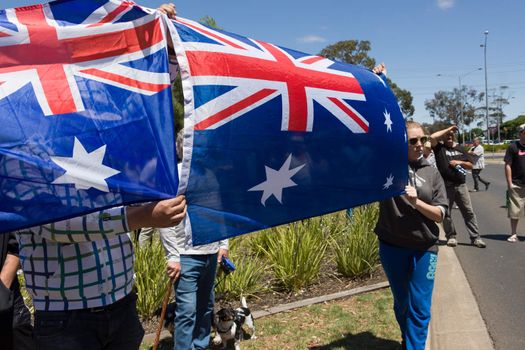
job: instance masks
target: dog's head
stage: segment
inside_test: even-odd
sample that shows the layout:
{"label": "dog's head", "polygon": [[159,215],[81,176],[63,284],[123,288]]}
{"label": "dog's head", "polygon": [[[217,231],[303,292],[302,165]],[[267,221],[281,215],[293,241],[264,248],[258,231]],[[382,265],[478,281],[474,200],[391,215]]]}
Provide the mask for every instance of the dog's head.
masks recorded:
{"label": "dog's head", "polygon": [[216,314],[217,321],[222,323],[226,323],[235,320],[236,313],[234,309],[230,307],[224,307],[219,310]]}

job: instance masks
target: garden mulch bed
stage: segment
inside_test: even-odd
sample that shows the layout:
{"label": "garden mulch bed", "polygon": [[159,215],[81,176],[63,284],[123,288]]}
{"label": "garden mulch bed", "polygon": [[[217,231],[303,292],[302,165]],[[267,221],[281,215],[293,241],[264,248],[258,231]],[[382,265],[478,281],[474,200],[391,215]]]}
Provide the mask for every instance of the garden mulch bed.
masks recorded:
{"label": "garden mulch bed", "polygon": [[[248,305],[252,311],[265,310],[278,305],[285,304],[301,300],[335,293],[364,286],[372,285],[387,280],[382,268],[379,265],[372,274],[359,278],[347,278],[333,272],[333,267],[327,264],[323,267],[318,279],[315,283],[296,293],[292,293],[273,291],[262,292],[248,298]],[[158,325],[157,317],[150,320],[143,320],[143,324],[146,334],[156,332]],[[222,304],[227,302],[219,299],[216,304],[219,309]],[[230,301],[235,308],[241,303],[238,301]]]}

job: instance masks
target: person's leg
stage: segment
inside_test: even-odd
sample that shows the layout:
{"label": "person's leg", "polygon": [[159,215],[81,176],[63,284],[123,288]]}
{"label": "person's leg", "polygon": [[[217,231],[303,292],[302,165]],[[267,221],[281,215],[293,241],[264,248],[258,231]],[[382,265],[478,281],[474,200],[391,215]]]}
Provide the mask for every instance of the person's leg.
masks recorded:
{"label": "person's leg", "polygon": [[437,254],[432,252],[414,252],[413,261],[413,269],[409,283],[409,295],[406,330],[406,346],[407,350],[424,350],[428,332],[428,327],[431,316],[431,309],[432,293],[434,285],[434,277],[437,265]]}
{"label": "person's leg", "polygon": [[472,169],[472,176],[474,184],[474,190],[479,191],[479,184],[478,179],[480,179],[479,175],[480,171],[480,169]]}
{"label": "person's leg", "polygon": [[488,188],[490,184],[490,182],[481,178],[480,174],[482,170],[483,169],[479,169],[478,175],[478,179],[485,185],[485,190],[488,190]]}
{"label": "person's leg", "polygon": [[13,332],[13,349],[22,350],[30,350],[35,349],[35,344],[33,336],[33,328],[31,324],[31,316],[29,311],[24,303],[22,296],[19,291],[16,295],[14,302]]}
{"label": "person's leg", "polygon": [[137,350],[139,349],[144,335],[144,330],[137,313],[136,304],[137,296],[133,293],[130,301],[108,312],[110,319],[110,331],[105,343],[104,350],[118,350],[122,349]]}
{"label": "person's leg", "polygon": [[405,340],[409,292],[410,264],[411,262],[404,249],[379,242],[379,253],[381,262],[386,275],[389,281],[394,301],[394,312],[402,334],[402,339]]}
{"label": "person's leg", "polygon": [[517,188],[513,188],[508,191],[508,199],[507,203],[508,211],[508,216],[510,220],[511,229],[511,233],[507,240],[510,242],[517,242],[517,227],[519,219],[523,214],[524,200],[522,196],[525,196],[525,189]]}
{"label": "person's leg", "polygon": [[[0,344],[2,344],[2,347],[9,350],[13,349],[13,308],[9,308],[0,313]],[[7,291],[7,288],[2,284],[0,288],[5,288]]]}
{"label": "person's leg", "polygon": [[199,281],[197,293],[197,299],[196,322],[193,334],[194,338],[193,344],[195,350],[207,349],[210,343],[211,323],[215,298],[214,293],[214,289],[217,265],[217,254],[203,255],[206,259],[206,266]]}
{"label": "person's leg", "polygon": [[455,186],[447,186],[446,189],[448,201],[448,209],[445,215],[443,222],[443,226],[447,240],[451,238],[456,238],[456,231],[451,216],[453,205],[455,201],[455,195],[456,191]]}
{"label": "person's leg", "polygon": [[200,259],[198,255],[181,255],[181,274],[179,278],[174,284],[176,300],[175,321],[174,344],[175,342],[174,350],[193,350],[193,337],[196,320],[196,315],[197,295],[198,283],[205,268],[205,263]]}
{"label": "person's leg", "polygon": [[36,345],[36,349],[41,350],[103,350],[103,345],[99,339],[99,329],[108,329],[108,321],[100,316],[102,314],[73,311],[61,312],[63,311],[36,311],[35,315],[34,332]]}
{"label": "person's leg", "polygon": [[457,187],[456,198],[456,202],[462,215],[470,237],[470,238],[473,241],[481,236],[480,235],[476,216],[473,210],[468,188],[466,184],[462,184]]}

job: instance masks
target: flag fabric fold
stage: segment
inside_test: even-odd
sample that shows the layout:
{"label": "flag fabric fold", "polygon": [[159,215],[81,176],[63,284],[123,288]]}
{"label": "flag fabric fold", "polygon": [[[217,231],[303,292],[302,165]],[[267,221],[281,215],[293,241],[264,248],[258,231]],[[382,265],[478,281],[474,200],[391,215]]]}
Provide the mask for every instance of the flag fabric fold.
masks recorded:
{"label": "flag fabric fold", "polygon": [[306,54],[208,27],[186,19],[179,18],[169,24],[181,72],[185,104],[184,156],[179,191],[186,193],[188,205],[187,233],[195,245],[202,244],[391,197],[402,193],[407,182],[407,144],[404,120],[394,95],[383,79],[365,68],[332,61],[322,57]]}
{"label": "flag fabric fold", "polygon": [[129,1],[103,0],[86,1],[69,0],[0,11],[0,233],[63,219],[118,205],[155,200],[175,196],[178,188],[170,84],[164,18],[158,13],[143,9]]}

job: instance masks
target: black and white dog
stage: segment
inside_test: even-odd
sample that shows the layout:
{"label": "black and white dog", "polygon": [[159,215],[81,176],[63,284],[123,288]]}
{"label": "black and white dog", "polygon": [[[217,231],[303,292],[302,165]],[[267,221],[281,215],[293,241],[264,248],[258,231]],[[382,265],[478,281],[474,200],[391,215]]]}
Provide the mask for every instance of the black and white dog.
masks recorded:
{"label": "black and white dog", "polygon": [[[255,339],[255,328],[253,316],[246,303],[246,299],[242,296],[241,303],[241,307],[234,309],[231,307],[224,307],[214,314],[214,324],[216,332],[213,342],[214,345],[218,345],[222,343],[222,348],[225,349],[228,341],[233,339],[235,350],[240,350],[240,341],[245,338],[246,334],[250,335],[249,339]],[[244,327],[248,328],[249,332],[248,334],[244,328]]]}

